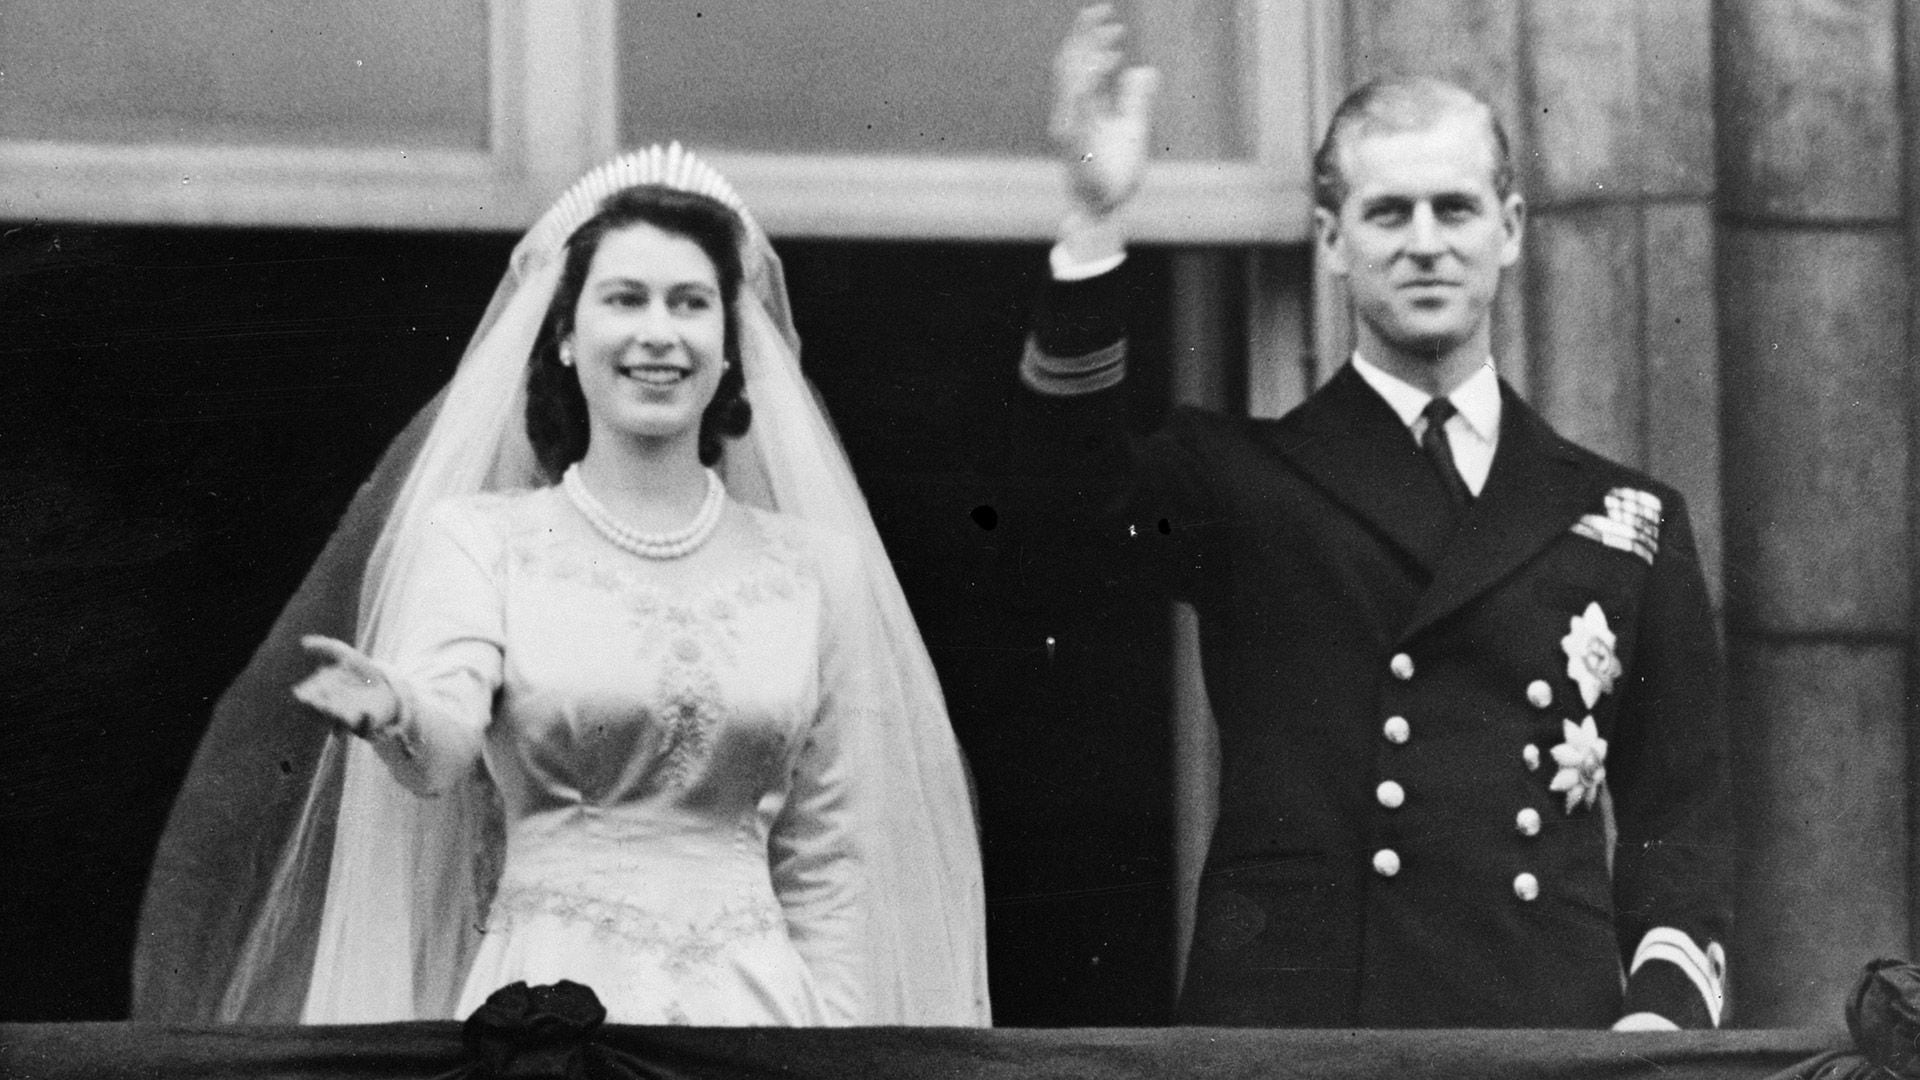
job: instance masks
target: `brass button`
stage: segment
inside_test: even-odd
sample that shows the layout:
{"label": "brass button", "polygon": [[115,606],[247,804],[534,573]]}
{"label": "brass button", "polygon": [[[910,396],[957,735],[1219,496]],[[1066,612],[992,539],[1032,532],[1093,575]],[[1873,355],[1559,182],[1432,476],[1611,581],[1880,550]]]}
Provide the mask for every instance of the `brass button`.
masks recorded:
{"label": "brass button", "polygon": [[1552,689],[1545,680],[1534,680],[1527,686],[1526,695],[1528,700],[1535,708],[1544,709],[1551,707],[1553,699]]}
{"label": "brass button", "polygon": [[1410,737],[1410,726],[1405,717],[1401,716],[1388,717],[1383,726],[1383,734],[1388,742],[1398,745],[1407,743]]}
{"label": "brass button", "polygon": [[1523,748],[1522,755],[1524,764],[1529,771],[1535,771],[1539,768],[1541,760],[1540,751],[1537,745],[1529,744]]}
{"label": "brass button", "polygon": [[1390,671],[1396,679],[1404,682],[1412,679],[1415,672],[1414,662],[1410,655],[1403,653],[1397,653],[1390,660]]}
{"label": "brass button", "polygon": [[1376,790],[1376,798],[1380,805],[1388,809],[1396,809],[1404,804],[1406,796],[1405,791],[1401,784],[1391,780],[1380,782]]}
{"label": "brass button", "polygon": [[1542,824],[1541,816],[1536,809],[1529,807],[1521,810],[1516,817],[1516,827],[1521,835],[1529,837],[1537,836],[1541,830]]}
{"label": "brass button", "polygon": [[1514,893],[1522,902],[1531,902],[1537,899],[1539,892],[1539,881],[1533,874],[1523,872],[1515,877],[1513,884]]}
{"label": "brass button", "polygon": [[1397,852],[1391,849],[1381,849],[1375,852],[1372,860],[1373,868],[1380,876],[1389,878],[1398,874],[1401,868],[1401,862]]}

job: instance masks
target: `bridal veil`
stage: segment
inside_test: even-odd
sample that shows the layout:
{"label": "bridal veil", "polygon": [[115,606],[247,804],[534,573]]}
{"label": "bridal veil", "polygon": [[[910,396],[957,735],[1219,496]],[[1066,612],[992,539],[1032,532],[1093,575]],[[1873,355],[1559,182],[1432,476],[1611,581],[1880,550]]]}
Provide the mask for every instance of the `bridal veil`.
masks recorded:
{"label": "bridal veil", "polygon": [[778,256],[725,180],[677,145],[626,154],[588,173],[522,238],[450,384],[395,441],[250,664],[219,702],[163,836],[144,902],[134,968],[134,1019],[184,1022],[366,1022],[451,1017],[498,866],[498,817],[490,784],[480,772],[442,798],[421,799],[400,788],[368,746],[302,713],[287,691],[311,667],[297,641],[305,632],[343,636],[378,658],[426,509],[451,494],[543,485],[523,425],[527,360],[558,280],[567,238],[616,189],[656,183],[710,195],[736,209],[745,224],[737,327],[753,423],[747,435],[727,443],[720,469],[735,499],[812,521],[852,537],[861,555],[856,640],[874,687],[859,748],[865,779],[861,827],[869,870],[868,999],[875,1024],[976,1025],[988,1023],[981,872],[970,792],[932,665],[844,454],[798,366],[798,348]]}

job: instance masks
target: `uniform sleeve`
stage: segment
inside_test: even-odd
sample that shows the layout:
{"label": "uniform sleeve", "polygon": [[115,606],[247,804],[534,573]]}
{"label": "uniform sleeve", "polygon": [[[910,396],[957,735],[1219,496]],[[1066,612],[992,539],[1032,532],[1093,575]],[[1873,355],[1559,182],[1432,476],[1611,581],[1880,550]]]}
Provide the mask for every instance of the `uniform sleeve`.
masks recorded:
{"label": "uniform sleeve", "polygon": [[1615,868],[1615,904],[1628,975],[1624,1013],[1637,1024],[1650,1013],[1684,1028],[1718,1027],[1724,1012],[1725,947],[1729,926],[1734,843],[1722,661],[1717,631],[1685,508],[1678,496],[1669,493],[1624,694],[1608,774],[1619,832]]}
{"label": "uniform sleeve", "polygon": [[[786,800],[771,830],[769,854],[773,883],[791,938],[812,973],[823,1000],[828,1024],[849,1025],[867,1021],[864,960],[866,876],[855,802],[860,795],[861,766],[857,725],[876,721],[865,714],[871,697],[862,691],[863,670],[851,661],[846,643],[849,632],[834,601],[844,588],[844,575],[829,571],[824,577],[819,666],[820,690],[818,709],[804,735]],[[843,557],[836,549],[827,563]]]}
{"label": "uniform sleeve", "polygon": [[1120,263],[1103,273],[1062,281],[1057,264],[1036,308],[1035,319],[1019,369],[1022,381],[1035,392],[1054,397],[1074,397],[1108,390],[1120,384],[1126,373],[1128,339],[1125,311],[1138,285],[1130,267]]}
{"label": "uniform sleeve", "polygon": [[459,503],[437,505],[422,532],[390,631],[376,659],[396,690],[401,705],[394,722],[369,734],[370,743],[402,785],[422,796],[436,796],[463,777],[478,759],[502,675],[503,619],[497,568],[501,552],[499,538],[481,516]]}
{"label": "uniform sleeve", "polygon": [[1159,430],[1146,436],[1131,431],[1125,382],[1134,351],[1126,314],[1148,300],[1131,261],[1091,277],[1065,281],[1053,276],[1040,297],[1018,370],[1027,394],[1017,404],[1003,481],[1029,481],[1046,504],[1039,530],[1073,558],[1113,559],[1177,597],[1187,598],[1204,585],[1205,554],[1227,513],[1216,485],[1222,471],[1217,456],[1209,452],[1229,418],[1191,408],[1175,408]]}

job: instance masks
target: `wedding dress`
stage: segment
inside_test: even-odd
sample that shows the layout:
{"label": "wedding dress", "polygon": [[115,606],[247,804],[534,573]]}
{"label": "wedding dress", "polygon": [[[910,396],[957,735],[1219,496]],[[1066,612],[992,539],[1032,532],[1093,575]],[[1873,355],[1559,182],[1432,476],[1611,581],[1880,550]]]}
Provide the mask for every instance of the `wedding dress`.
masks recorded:
{"label": "wedding dress", "polygon": [[[616,1021],[710,1024],[987,1024],[984,913],[971,793],[930,661],[843,452],[803,377],[778,256],[724,179],[676,145],[625,154],[582,177],[523,238],[451,384],[391,449],[253,661],[219,704],[163,838],[146,894],[134,972],[134,1018],[159,1021],[368,1022],[464,1016],[504,982],[572,980],[592,986]],[[741,217],[740,352],[754,423],[716,463],[731,501],[714,539],[684,559],[643,560],[605,542],[536,467],[523,424],[527,359],[558,281],[563,243],[612,192],[640,183],[675,187],[719,199]],[[398,736],[374,743],[334,733],[296,709],[287,689],[312,668],[298,644],[307,632],[347,637],[391,674],[403,700]]]}
{"label": "wedding dress", "polygon": [[846,580],[846,546],[781,515],[734,507],[740,552],[716,560],[699,551],[672,584],[660,581],[660,566],[624,552],[590,530],[557,486],[527,492],[465,496],[438,507],[401,615],[387,668],[405,706],[383,755],[418,793],[482,758],[505,807],[504,863],[457,1013],[465,1015],[508,982],[550,983],[565,978],[594,987],[616,1022],[716,1025],[847,1023],[859,1018],[860,852],[845,817],[851,779],[838,734],[860,673],[837,663],[832,579]]}

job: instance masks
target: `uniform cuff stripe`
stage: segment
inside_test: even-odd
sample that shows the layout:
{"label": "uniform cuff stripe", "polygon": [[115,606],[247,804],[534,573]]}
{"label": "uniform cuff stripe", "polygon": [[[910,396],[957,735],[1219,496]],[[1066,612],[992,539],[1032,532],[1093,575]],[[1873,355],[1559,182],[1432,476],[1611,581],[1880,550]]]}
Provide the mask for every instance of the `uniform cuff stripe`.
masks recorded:
{"label": "uniform cuff stripe", "polygon": [[1073,357],[1056,357],[1045,352],[1029,337],[1020,365],[1020,374],[1023,382],[1035,391],[1052,396],[1071,396],[1096,392],[1118,385],[1125,377],[1127,348],[1124,339],[1095,352]]}
{"label": "uniform cuff stripe", "polygon": [[1629,969],[1629,975],[1636,973],[1648,960],[1660,960],[1675,964],[1693,983],[1702,995],[1714,1027],[1719,1027],[1724,1006],[1724,983],[1725,951],[1717,942],[1709,942],[1707,951],[1702,951],[1689,935],[1673,927],[1654,927],[1642,938]]}

